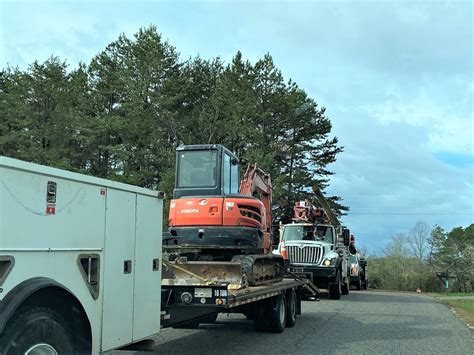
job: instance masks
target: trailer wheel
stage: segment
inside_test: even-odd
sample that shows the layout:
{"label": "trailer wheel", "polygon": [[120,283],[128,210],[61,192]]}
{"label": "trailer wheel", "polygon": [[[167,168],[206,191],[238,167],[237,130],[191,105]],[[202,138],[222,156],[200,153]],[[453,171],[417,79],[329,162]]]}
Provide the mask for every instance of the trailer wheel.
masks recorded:
{"label": "trailer wheel", "polygon": [[286,323],[286,327],[292,327],[294,326],[296,322],[297,310],[297,300],[296,293],[294,290],[290,290],[287,294],[287,306]]}
{"label": "trailer wheel", "polygon": [[32,355],[39,354],[52,355],[77,353],[79,349],[75,349],[73,340],[74,338],[68,324],[57,312],[52,309],[44,307],[25,307],[18,310],[7,326],[6,330],[0,338],[0,353],[14,355],[27,354]]}
{"label": "trailer wheel", "polygon": [[269,299],[267,299],[256,304],[256,308],[252,318],[256,331],[261,332],[263,332],[268,331],[269,327],[268,309],[270,308],[268,302],[269,304]]}
{"label": "trailer wheel", "polygon": [[283,333],[286,323],[286,318],[287,312],[286,308],[287,304],[286,302],[286,298],[284,294],[279,295],[274,297],[269,300],[269,304],[271,305],[269,317],[270,319],[269,325],[270,325],[269,331],[275,333]]}
{"label": "trailer wheel", "polygon": [[334,283],[329,284],[329,295],[330,299],[334,299],[337,300],[341,298],[342,289],[341,284],[341,276],[340,272],[337,272],[336,277],[336,282]]}

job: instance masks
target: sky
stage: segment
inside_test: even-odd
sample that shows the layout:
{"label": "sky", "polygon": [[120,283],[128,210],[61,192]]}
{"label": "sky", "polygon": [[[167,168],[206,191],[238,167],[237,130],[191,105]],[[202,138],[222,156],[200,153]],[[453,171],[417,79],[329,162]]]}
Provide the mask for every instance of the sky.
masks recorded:
{"label": "sky", "polygon": [[401,233],[407,234],[417,221],[440,225],[446,230],[474,223],[474,70],[474,10],[472,1],[175,1],[42,1],[0,0],[0,69],[9,65],[25,68],[35,60],[43,61],[53,54],[66,60],[73,69],[81,61],[87,63],[122,33],[132,37],[140,27],[156,25],[159,32],[180,52],[182,60],[199,55],[204,58],[219,57],[228,62],[239,49],[252,63],[269,52],[286,79],[292,79],[320,105],[326,107],[326,112],[333,125],[332,135],[337,136],[344,150],[330,169],[334,172],[327,194],[340,195],[351,209],[343,221],[355,233],[358,244],[374,254],[386,246],[392,236]]}

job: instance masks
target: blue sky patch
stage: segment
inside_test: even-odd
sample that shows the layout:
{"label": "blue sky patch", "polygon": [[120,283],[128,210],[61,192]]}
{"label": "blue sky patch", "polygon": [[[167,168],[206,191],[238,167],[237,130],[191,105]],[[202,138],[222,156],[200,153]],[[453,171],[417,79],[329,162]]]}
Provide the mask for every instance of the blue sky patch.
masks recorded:
{"label": "blue sky patch", "polygon": [[463,168],[470,165],[474,165],[474,155],[470,154],[465,154],[445,152],[434,153],[435,158],[442,162],[458,168]]}

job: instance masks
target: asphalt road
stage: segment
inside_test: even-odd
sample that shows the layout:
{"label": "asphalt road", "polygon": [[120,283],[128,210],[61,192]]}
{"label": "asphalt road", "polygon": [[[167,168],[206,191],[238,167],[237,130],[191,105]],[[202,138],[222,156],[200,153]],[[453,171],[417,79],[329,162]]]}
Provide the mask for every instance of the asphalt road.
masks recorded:
{"label": "asphalt road", "polygon": [[[255,333],[252,322],[239,315],[220,315],[215,325],[202,325],[196,330],[186,330],[164,329],[156,339],[156,354],[324,354],[447,354],[474,354],[474,333],[460,320],[456,317],[448,307],[427,296],[412,294],[350,290],[351,294],[338,301],[323,299],[319,302],[303,302],[303,314],[298,317],[295,327],[286,329],[282,334]],[[121,352],[116,354],[151,354],[138,352]]]}

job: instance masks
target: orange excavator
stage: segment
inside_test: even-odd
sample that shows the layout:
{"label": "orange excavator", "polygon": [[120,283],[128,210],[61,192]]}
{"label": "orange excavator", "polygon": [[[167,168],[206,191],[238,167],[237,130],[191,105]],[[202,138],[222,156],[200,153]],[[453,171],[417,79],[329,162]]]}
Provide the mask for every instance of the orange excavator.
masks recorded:
{"label": "orange excavator", "polygon": [[284,262],[281,257],[271,254],[272,239],[271,232],[271,202],[272,192],[270,176],[257,167],[255,163],[248,164],[245,174],[239,179],[239,165],[243,162],[222,145],[213,144],[211,145],[188,145],[177,148],[176,174],[175,187],[169,211],[169,230],[163,238],[163,247],[166,252],[184,257],[189,261],[223,261],[240,262],[246,272],[249,284],[254,285],[272,281],[283,276],[281,270]]}

